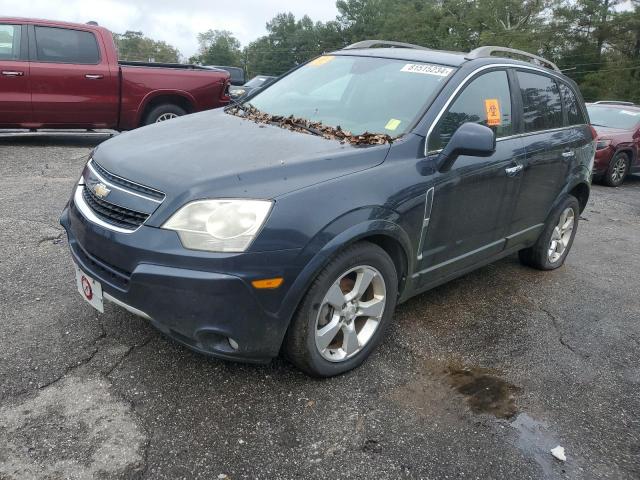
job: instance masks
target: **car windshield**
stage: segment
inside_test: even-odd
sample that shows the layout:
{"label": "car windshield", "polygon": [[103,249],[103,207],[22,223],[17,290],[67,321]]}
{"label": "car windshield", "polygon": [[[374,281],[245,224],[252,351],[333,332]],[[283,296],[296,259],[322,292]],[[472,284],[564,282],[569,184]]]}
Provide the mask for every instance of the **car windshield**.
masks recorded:
{"label": "car windshield", "polygon": [[406,132],[432,96],[438,92],[441,86],[454,70],[452,67],[390,59],[352,56],[321,56],[288,75],[250,99],[250,105],[267,114],[287,117],[292,116],[347,131],[357,136],[366,132],[396,137]]}
{"label": "car windshield", "polygon": [[272,77],[264,76],[256,76],[244,85],[251,88],[255,88],[262,87],[266,81],[270,79]]}
{"label": "car windshield", "polygon": [[630,130],[640,125],[640,109],[629,109],[614,107],[607,107],[603,106],[589,105],[587,107],[590,118],[593,125]]}

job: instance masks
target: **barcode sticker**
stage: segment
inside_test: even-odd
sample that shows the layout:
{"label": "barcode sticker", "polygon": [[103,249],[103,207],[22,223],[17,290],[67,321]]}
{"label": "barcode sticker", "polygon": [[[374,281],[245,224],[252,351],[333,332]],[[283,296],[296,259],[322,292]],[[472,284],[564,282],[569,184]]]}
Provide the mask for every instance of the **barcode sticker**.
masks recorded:
{"label": "barcode sticker", "polygon": [[445,77],[449,75],[453,70],[452,68],[436,65],[430,64],[407,64],[400,70],[403,72],[416,73],[430,75],[440,76]]}

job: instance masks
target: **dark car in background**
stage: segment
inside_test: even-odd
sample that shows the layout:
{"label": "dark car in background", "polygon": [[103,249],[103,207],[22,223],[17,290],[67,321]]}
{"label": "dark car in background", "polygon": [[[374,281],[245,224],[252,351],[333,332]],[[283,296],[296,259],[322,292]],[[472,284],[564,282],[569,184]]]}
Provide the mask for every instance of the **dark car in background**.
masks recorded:
{"label": "dark car in background", "polygon": [[591,121],[598,134],[594,170],[594,178],[609,186],[616,187],[622,184],[628,175],[634,173],[640,173],[640,106],[629,102],[601,101],[586,105]]}
{"label": "dark car in background", "polygon": [[237,101],[267,86],[277,79],[275,76],[259,75],[253,78],[248,82],[243,85],[238,87],[234,86],[235,87],[230,88],[229,93],[232,99]]}
{"label": "dark car in background", "polygon": [[81,24],[22,18],[0,17],[0,128],[43,128],[86,129],[97,128],[128,130],[144,125],[167,120],[190,113],[216,108],[228,104],[229,72],[215,71],[192,65],[119,61],[113,37],[109,30],[96,24]]}
{"label": "dark car in background", "polygon": [[245,73],[244,69],[240,67],[226,66],[204,66],[207,68],[227,71],[230,75],[230,81],[231,85],[236,86],[240,86],[244,84],[246,80],[245,77]]}
{"label": "dark car in background", "polygon": [[[84,299],[102,312],[104,299],[145,318],[170,337],[199,352],[226,359],[263,362],[283,352],[295,365],[312,375],[331,377],[360,365],[381,341],[398,303],[517,251],[524,264],[546,271],[564,264],[576,234],[579,217],[588,200],[595,145],[583,100],[574,82],[544,59],[508,49],[487,46],[468,53],[442,52],[395,42],[365,41],[310,61],[254,95],[249,104],[192,115],[122,135],[100,144],[91,156],[61,218],[76,268],[77,287]],[[546,66],[494,56],[503,52],[519,55]]]}

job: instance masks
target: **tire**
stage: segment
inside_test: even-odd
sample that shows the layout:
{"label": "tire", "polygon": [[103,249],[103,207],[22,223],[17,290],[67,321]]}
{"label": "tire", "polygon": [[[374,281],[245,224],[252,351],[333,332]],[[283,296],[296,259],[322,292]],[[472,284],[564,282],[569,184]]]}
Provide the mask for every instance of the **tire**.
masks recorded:
{"label": "tire", "polygon": [[624,152],[618,152],[612,159],[606,172],[602,178],[604,185],[612,187],[619,187],[624,181],[629,172],[630,162],[629,156]]}
{"label": "tire", "polygon": [[[285,338],[284,353],[292,363],[307,374],[318,377],[329,377],[341,374],[359,366],[379,344],[390,321],[396,306],[398,290],[398,277],[393,261],[383,249],[369,242],[361,242],[348,247],[336,255],[316,277],[302,301],[293,319]],[[359,280],[365,282],[369,279],[367,289],[354,303],[349,302],[349,294],[355,294]],[[376,312],[372,317],[356,315],[368,307],[368,312]],[[342,308],[332,306],[326,298],[332,298],[331,302],[336,305],[342,304]],[[384,292],[383,298],[379,292]]]}
{"label": "tire", "polygon": [[177,105],[173,104],[161,104],[151,109],[144,118],[143,125],[148,125],[159,122],[164,121],[170,119],[165,117],[171,117],[173,118],[185,115],[187,112],[181,107]]}
{"label": "tire", "polygon": [[[563,265],[573,243],[577,231],[580,212],[578,199],[568,194],[553,211],[549,216],[541,235],[533,246],[529,248],[521,250],[519,254],[520,261],[525,265],[541,270],[553,270]],[[564,225],[566,227],[568,219],[572,214],[571,231],[563,230],[560,224],[561,217],[566,214]],[[552,249],[555,249],[552,255]],[[553,241],[556,242],[554,247]],[[567,212],[571,209],[571,213]]]}

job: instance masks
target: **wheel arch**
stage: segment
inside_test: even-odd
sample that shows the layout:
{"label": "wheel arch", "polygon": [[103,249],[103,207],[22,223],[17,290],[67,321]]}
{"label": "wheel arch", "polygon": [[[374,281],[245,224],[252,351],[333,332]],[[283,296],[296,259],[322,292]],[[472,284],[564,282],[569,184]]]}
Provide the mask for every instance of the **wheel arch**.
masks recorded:
{"label": "wheel arch", "polygon": [[[278,313],[279,317],[286,319],[287,327],[283,333],[282,340],[290,326],[291,320],[315,278],[334,256],[344,249],[358,242],[368,241],[380,247],[391,257],[398,273],[398,293],[399,299],[406,286],[406,281],[412,268],[410,252],[411,248],[409,237],[405,230],[396,223],[385,219],[371,220],[353,225],[335,236],[318,248],[311,242],[301,255],[309,258],[304,267],[287,293],[282,303],[283,307]],[[327,238],[324,234],[331,227],[327,227],[314,238]]]}
{"label": "wheel arch", "polygon": [[590,195],[590,189],[589,185],[585,182],[580,182],[571,188],[571,189],[568,193],[573,196],[578,200],[580,207],[580,214],[584,211],[588,202]]}
{"label": "wheel arch", "polygon": [[148,113],[154,108],[163,104],[174,104],[184,109],[188,113],[194,113],[196,103],[194,98],[186,92],[174,91],[166,91],[162,92],[157,92],[146,97],[141,104],[139,111],[136,125],[141,126]]}

